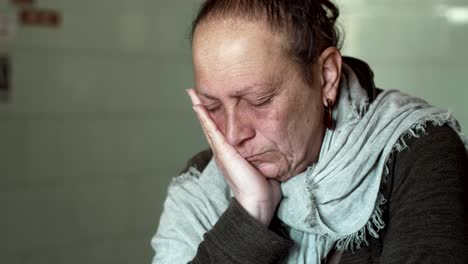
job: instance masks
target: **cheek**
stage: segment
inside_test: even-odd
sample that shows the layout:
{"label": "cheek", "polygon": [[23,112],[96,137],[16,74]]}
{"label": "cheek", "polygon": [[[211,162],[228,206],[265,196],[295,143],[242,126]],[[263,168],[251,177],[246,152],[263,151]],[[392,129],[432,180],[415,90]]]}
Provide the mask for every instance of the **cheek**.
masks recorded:
{"label": "cheek", "polygon": [[310,105],[305,105],[298,109],[295,116],[290,125],[289,130],[290,135],[296,135],[296,137],[301,137],[305,139],[312,137],[318,137],[317,133],[321,128],[322,121],[321,117],[322,117],[320,109],[318,108],[316,104],[308,104]]}
{"label": "cheek", "polygon": [[257,113],[256,117],[258,121],[257,124],[259,124],[258,129],[259,133],[264,137],[277,146],[281,150],[287,145],[288,139],[287,140],[288,131],[287,127],[289,126],[288,121],[288,116],[285,111],[281,111],[274,107],[265,112]]}
{"label": "cheek", "polygon": [[316,140],[321,137],[321,129],[322,123],[321,114],[321,110],[317,103],[311,98],[308,100],[300,101],[300,99],[294,104],[290,104],[288,110],[284,111],[287,115],[280,115],[278,119],[283,120],[280,124],[280,130],[283,131],[281,136],[286,140],[288,150],[296,153],[295,155],[303,156],[308,149],[317,144]]}

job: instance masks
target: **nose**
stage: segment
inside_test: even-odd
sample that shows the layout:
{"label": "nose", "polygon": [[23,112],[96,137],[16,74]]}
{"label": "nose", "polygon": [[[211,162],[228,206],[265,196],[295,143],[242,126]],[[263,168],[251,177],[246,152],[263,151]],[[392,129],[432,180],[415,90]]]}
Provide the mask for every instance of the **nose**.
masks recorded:
{"label": "nose", "polygon": [[227,111],[225,119],[226,121],[225,133],[225,137],[229,144],[235,147],[242,145],[246,141],[254,137],[255,135],[255,129],[252,127],[250,117],[249,119],[247,115],[243,114],[239,111]]}

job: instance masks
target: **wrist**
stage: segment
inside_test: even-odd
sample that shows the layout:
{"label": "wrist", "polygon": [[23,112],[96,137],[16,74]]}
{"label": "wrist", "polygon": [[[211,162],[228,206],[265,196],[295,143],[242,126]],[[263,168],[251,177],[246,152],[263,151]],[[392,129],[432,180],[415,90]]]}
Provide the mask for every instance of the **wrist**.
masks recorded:
{"label": "wrist", "polygon": [[269,226],[274,215],[274,213],[276,209],[276,206],[274,209],[272,205],[256,204],[252,204],[240,201],[239,200],[240,205],[245,209],[248,214],[260,223],[266,226]]}

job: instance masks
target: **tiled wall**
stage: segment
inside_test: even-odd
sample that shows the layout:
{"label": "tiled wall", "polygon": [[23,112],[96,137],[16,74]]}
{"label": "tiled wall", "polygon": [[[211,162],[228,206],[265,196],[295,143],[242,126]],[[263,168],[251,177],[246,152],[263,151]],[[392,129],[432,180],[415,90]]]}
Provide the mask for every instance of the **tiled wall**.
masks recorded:
{"label": "tiled wall", "polygon": [[[184,90],[192,84],[188,30],[196,5],[185,0],[172,1],[36,0],[37,7],[57,9],[63,16],[63,24],[57,29],[30,27],[18,27],[10,53],[13,63],[13,89],[10,104],[0,104],[0,254],[0,263],[126,263],[149,263],[153,254],[149,242],[156,229],[163,199],[170,178],[178,173],[193,152],[206,146]],[[16,12],[6,0],[0,0],[1,11]]]}
{"label": "tiled wall", "polygon": [[[9,50],[13,63],[13,91],[10,104],[0,104],[0,239],[0,263],[27,263],[149,263],[152,255],[149,240],[156,230],[163,200],[169,179],[178,173],[189,156],[206,145],[184,91],[192,82],[188,36],[190,22],[199,1],[177,0],[80,0],[36,0],[36,6],[55,9],[63,14],[63,24],[57,29],[18,27],[16,37]],[[344,53],[366,59],[375,70],[378,85],[384,88],[398,88],[422,96],[434,104],[453,110],[464,126],[468,128],[468,90],[465,86],[468,52],[464,50],[468,40],[468,25],[448,24],[447,18],[439,15],[436,7],[453,1],[341,0],[344,27],[347,31]],[[14,13],[15,9],[8,4],[9,0],[0,0],[0,12]]]}
{"label": "tiled wall", "polygon": [[346,32],[345,43],[343,52],[366,60],[374,70],[377,85],[385,89],[398,89],[421,97],[435,105],[452,111],[459,120],[464,128],[468,132],[468,86],[467,82],[468,66],[468,52],[466,48],[468,44],[468,0],[338,0],[342,13],[342,24]]}

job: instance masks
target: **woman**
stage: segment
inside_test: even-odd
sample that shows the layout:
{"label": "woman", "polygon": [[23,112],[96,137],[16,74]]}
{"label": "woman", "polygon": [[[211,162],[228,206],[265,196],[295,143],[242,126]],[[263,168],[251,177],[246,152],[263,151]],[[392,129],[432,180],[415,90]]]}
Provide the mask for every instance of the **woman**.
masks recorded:
{"label": "woman", "polygon": [[174,181],[169,190],[159,228],[152,242],[156,252],[154,263],[303,263],[390,263],[437,262],[464,263],[468,261],[466,242],[468,235],[466,202],[467,144],[454,118],[448,113],[429,105],[420,99],[394,91],[382,91],[375,88],[370,68],[362,61],[342,57],[339,52],[340,40],[335,24],[339,11],[331,2],[325,0],[305,1],[218,0],[205,2],[194,22],[192,44],[195,87],[188,92],[213,154],[208,153]]}

